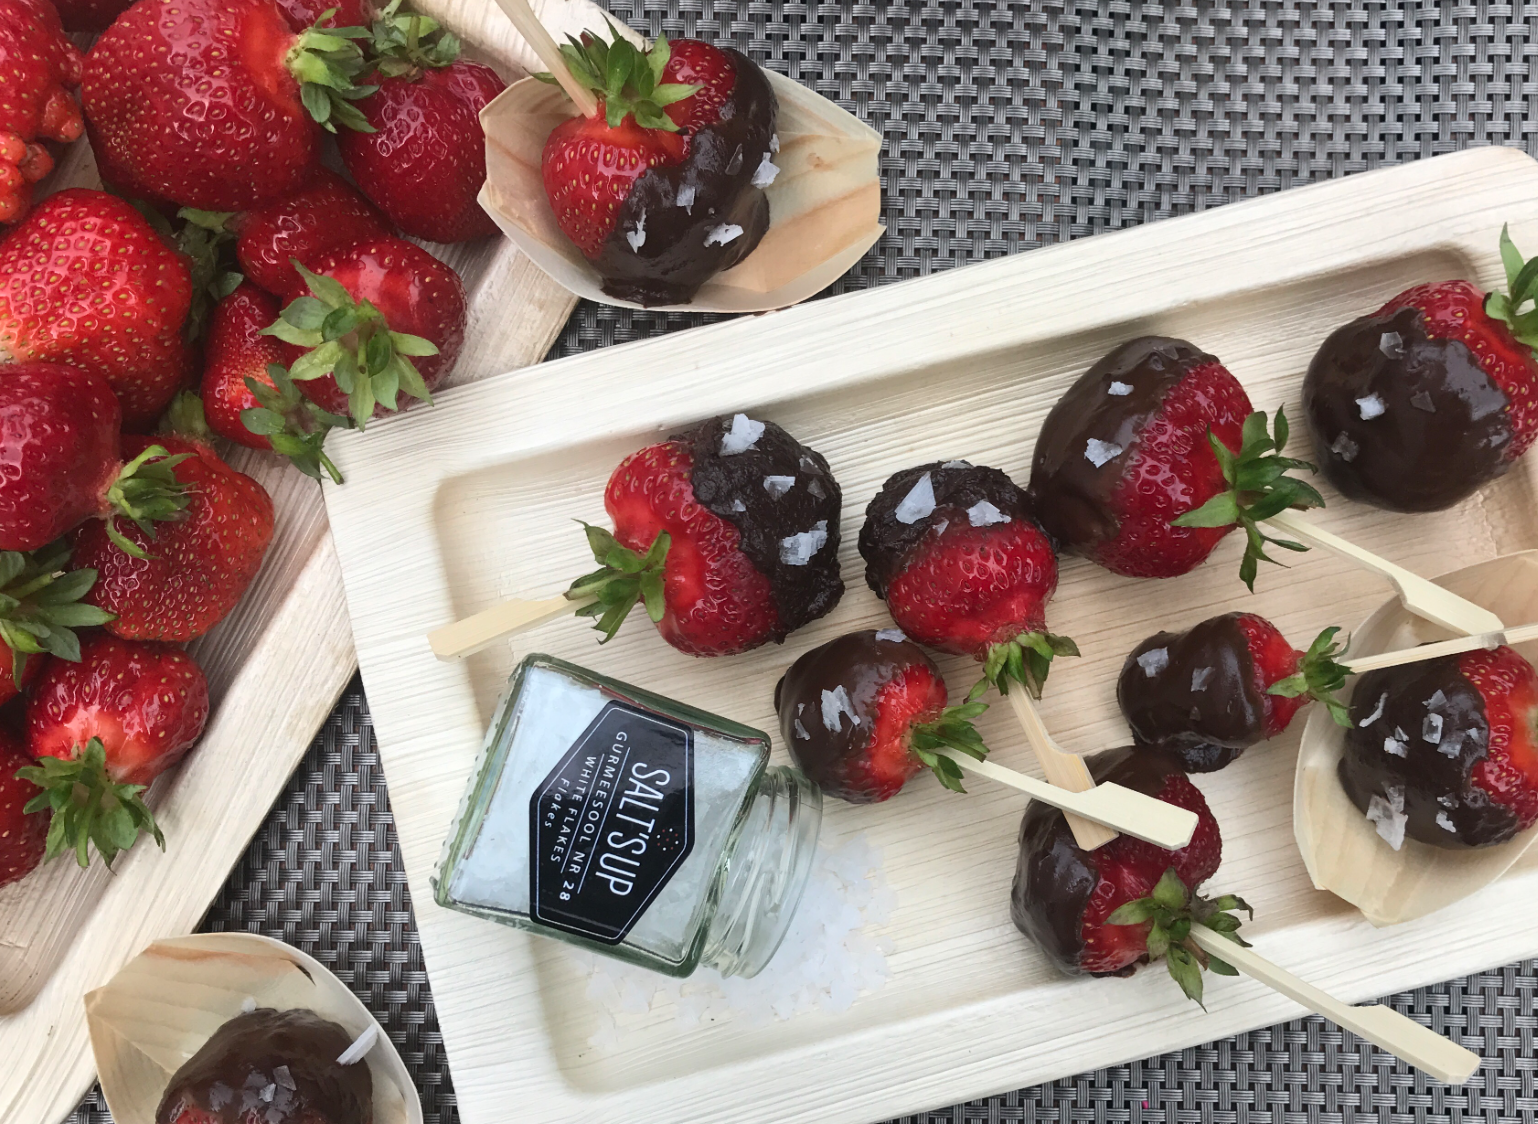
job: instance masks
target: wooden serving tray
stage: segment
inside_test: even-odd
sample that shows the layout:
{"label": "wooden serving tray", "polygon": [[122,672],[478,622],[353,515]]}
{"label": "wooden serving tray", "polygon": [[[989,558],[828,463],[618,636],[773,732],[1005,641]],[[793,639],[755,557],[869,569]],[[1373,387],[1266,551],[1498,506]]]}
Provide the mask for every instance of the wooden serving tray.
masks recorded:
{"label": "wooden serving tray", "polygon": [[[696,660],[669,649],[638,615],[603,649],[583,623],[561,619],[519,639],[517,652],[545,651],[761,728],[775,730],[771,688],[792,658],[846,630],[880,626],[890,618],[865,586],[854,543],[865,505],[890,472],[926,460],[968,458],[1025,478],[1040,421],[1067,385],[1116,342],[1147,332],[1187,337],[1224,359],[1262,409],[1297,404],[1301,374],[1324,335],[1414,282],[1457,275],[1491,286],[1503,281],[1495,240],[1506,219],[1519,246],[1538,250],[1538,164],[1514,149],[1484,149],[1437,158],[913,281],[543,365],[444,394],[437,409],[391,420],[336,444],[335,455],[354,483],[325,495],[464,1124],[573,1119],[687,1124],[868,1122],[1191,1045],[1299,1015],[1299,1007],[1245,979],[1212,979],[1205,1015],[1158,968],[1127,979],[1062,979],[1009,921],[1008,901],[1021,799],[978,779],[959,797],[920,777],[888,804],[857,808],[829,800],[824,830],[835,840],[863,831],[880,847],[899,905],[881,935],[893,942],[890,982],[846,1011],[760,1025],[730,1020],[684,1030],[669,1009],[622,1018],[617,1046],[589,1046],[597,1021],[580,971],[564,946],[435,907],[428,880],[514,652],[505,644],[457,665],[436,662],[424,634],[511,595],[550,596],[592,565],[574,518],[605,522],[600,493],[613,466],[630,451],[705,416],[740,410],[774,419],[827,456],[844,490],[844,600],[832,615],[775,646],[730,659]],[[1243,893],[1258,910],[1248,933],[1261,952],[1350,1001],[1366,999],[1538,954],[1538,860],[1525,861],[1483,895],[1421,922],[1376,931],[1343,902],[1311,887],[1293,840],[1290,797],[1299,722],[1292,735],[1198,780],[1221,821],[1227,851],[1214,888]],[[1147,634],[1241,607],[1269,615],[1300,648],[1327,624],[1354,626],[1391,594],[1386,586],[1320,551],[1262,573],[1255,596],[1238,581],[1239,535],[1192,575],[1160,582],[1129,580],[1066,558],[1049,624],[1079,641],[1084,658],[1058,661],[1042,711],[1065,745],[1090,752],[1128,741],[1112,692],[1124,654]],[[1332,499],[1319,522],[1428,576],[1538,543],[1538,460],[1531,459],[1457,510],[1412,518]],[[1029,771],[1031,758],[1004,707],[981,720],[997,760]],[[976,679],[975,664],[944,662],[954,694]]]}

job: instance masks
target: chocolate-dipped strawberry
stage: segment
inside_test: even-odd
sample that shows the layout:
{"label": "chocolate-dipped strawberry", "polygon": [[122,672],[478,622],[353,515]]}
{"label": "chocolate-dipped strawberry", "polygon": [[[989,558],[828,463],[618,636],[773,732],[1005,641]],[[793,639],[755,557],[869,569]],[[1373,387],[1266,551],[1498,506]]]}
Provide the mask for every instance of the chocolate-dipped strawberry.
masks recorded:
{"label": "chocolate-dipped strawberry", "polygon": [[838,560],[841,491],[822,455],[798,442],[780,426],[739,414],[711,420],[627,457],[610,476],[604,501],[615,530],[587,526],[589,543],[602,568],[574,582],[565,596],[583,603],[577,614],[597,618],[595,627],[610,639],[639,600],[665,639],[679,651],[702,656],[738,653],[774,641],[833,610],[844,590]]}
{"label": "chocolate-dipped strawberry", "polygon": [[1538,268],[1526,269],[1504,229],[1500,246],[1508,267],[1509,293],[1485,293],[1464,280],[1421,285],[1398,294],[1375,313],[1358,318],[1333,332],[1314,355],[1305,380],[1303,402],[1308,428],[1326,478],[1346,496],[1394,511],[1419,512],[1448,508],[1507,471],[1538,437],[1538,331],[1533,310],[1517,314],[1538,288]]}
{"label": "chocolate-dipped strawberry", "polygon": [[1011,894],[1011,916],[1017,928],[1040,947],[1056,967],[1069,975],[1131,975],[1140,964],[1164,957],[1171,974],[1189,997],[1201,1002],[1203,967],[1225,974],[1236,974],[1230,966],[1206,954],[1188,939],[1193,919],[1237,941],[1238,918],[1228,911],[1248,907],[1238,898],[1227,896],[1208,901],[1194,893],[1220,866],[1222,845],[1219,827],[1201,793],[1169,755],[1125,747],[1098,755],[1089,764],[1096,782],[1113,782],[1195,812],[1199,821],[1188,845],[1172,852],[1123,834],[1097,850],[1087,852],[1078,846],[1062,812],[1035,801],[1027,808],[1019,833],[1019,854]]}
{"label": "chocolate-dipped strawberry", "polygon": [[988,708],[978,701],[950,708],[943,675],[930,657],[898,629],[853,632],[809,651],[795,661],[776,685],[775,701],[785,745],[798,767],[828,794],[853,803],[876,803],[894,796],[913,775],[928,767],[946,788],[963,792],[960,767],[936,750],[950,748],[981,761],[988,752],[971,722]]}
{"label": "chocolate-dipped strawberry", "polygon": [[775,178],[777,100],[761,67],[740,52],[696,40],[659,38],[649,51],[639,50],[617,34],[611,44],[587,35],[562,47],[562,55],[576,80],[599,95],[596,115],[571,119],[552,131],[542,154],[543,181],[557,224],[600,273],[606,294],[646,306],[687,303],[710,277],[739,263],[754,250],[770,225],[769,203],[763,189]]}
{"label": "chocolate-dipped strawberry", "polygon": [[1295,650],[1275,626],[1255,613],[1230,613],[1206,619],[1183,633],[1160,632],[1142,641],[1127,657],[1117,683],[1117,700],[1139,746],[1156,746],[1174,755],[1188,772],[1207,772],[1223,768],[1249,747],[1284,731],[1300,708],[1313,698],[1322,701],[1343,726],[1347,708],[1334,697],[1349,671],[1335,660],[1344,650],[1333,641],[1339,629],[1324,629],[1306,653]]}
{"label": "chocolate-dipped strawberry", "polygon": [[906,634],[918,642],[941,651],[974,657],[984,663],[984,683],[1006,690],[1011,682],[1021,683],[1038,697],[1054,655],[1078,655],[1074,642],[1047,632],[1045,609],[1057,585],[1057,562],[1053,546],[1033,517],[1024,493],[1001,471],[960,461],[927,463],[892,475],[869,505],[858,541],[868,583]]}
{"label": "chocolate-dipped strawberry", "polygon": [[1400,849],[1405,837],[1450,850],[1501,844],[1538,821],[1538,672],[1512,648],[1498,647],[1365,672],[1356,683],[1339,775],[1346,793],[1393,849]]}
{"label": "chocolate-dipped strawberry", "polygon": [[1291,506],[1323,506],[1314,488],[1283,473],[1308,464],[1279,455],[1288,438],[1286,419],[1278,409],[1273,437],[1264,415],[1254,411],[1242,386],[1217,358],[1180,339],[1149,336],[1127,341],[1102,358],[1071,386],[1045,419],[1035,448],[1029,492],[1037,518],[1062,549],[1079,554],[1121,575],[1172,578],[1200,565],[1229,531],[1242,526],[1248,540],[1240,574],[1251,587],[1267,541],[1292,550],[1302,546],[1266,537],[1256,523]]}
{"label": "chocolate-dipped strawberry", "polygon": [[347,1062],[354,1038],[341,1026],[306,1009],[279,1010],[260,1008],[229,1019],[172,1076],[154,1117],[157,1124],[372,1124],[373,1094],[370,1067],[361,1058]]}

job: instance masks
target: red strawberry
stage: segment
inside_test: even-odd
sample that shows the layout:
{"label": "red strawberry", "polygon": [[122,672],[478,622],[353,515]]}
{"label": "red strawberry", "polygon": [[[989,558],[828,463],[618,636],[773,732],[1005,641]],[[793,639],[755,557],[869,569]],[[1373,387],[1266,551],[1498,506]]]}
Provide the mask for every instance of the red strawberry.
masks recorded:
{"label": "red strawberry", "polygon": [[167,467],[146,467],[142,459],[124,466],[120,454],[119,405],[105,379],[58,363],[26,362],[0,368],[0,551],[31,551],[40,549],[85,520],[98,516],[112,521],[120,514],[139,521],[170,518],[186,504]]}
{"label": "red strawberry", "polygon": [[1130,975],[1139,964],[1162,956],[1187,995],[1200,1002],[1202,993],[1201,966],[1232,975],[1234,969],[1211,958],[1186,939],[1192,920],[1233,936],[1240,922],[1227,911],[1249,907],[1233,896],[1208,901],[1191,893],[1215,873],[1221,863],[1220,829],[1201,793],[1166,755],[1127,748],[1099,755],[1089,765],[1097,782],[1114,782],[1197,813],[1198,823],[1190,843],[1173,852],[1124,835],[1089,853],[1076,845],[1063,813],[1036,802],[1028,807],[1019,834],[1020,852],[1012,892],[1012,917],[1019,930],[1033,940],[1061,970],[1070,974]]}
{"label": "red strawberry", "polygon": [[[432,389],[451,371],[463,341],[467,316],[464,287],[454,270],[416,245],[389,235],[322,255],[287,295],[290,302],[268,332],[283,341],[290,375],[306,395],[331,414],[350,415],[361,429],[371,417],[396,409],[399,393],[430,402]],[[330,337],[322,333],[322,324],[334,330]]]}
{"label": "red strawberry", "polygon": [[1340,725],[1347,724],[1346,707],[1334,697],[1350,671],[1336,661],[1343,648],[1334,643],[1337,627],[1321,631],[1307,653],[1297,651],[1270,622],[1255,614],[1232,613],[1210,618],[1181,633],[1160,632],[1144,640],[1128,655],[1118,680],[1117,699],[1139,745],[1158,746],[1175,756],[1189,772],[1206,772],[1225,767],[1246,748],[1283,732],[1303,705],[1312,699],[1322,700]]}
{"label": "red strawberry", "polygon": [[396,14],[399,0],[394,1],[375,25],[374,51],[380,56],[377,71],[370,79],[379,89],[356,104],[375,131],[350,130],[338,135],[338,145],[349,172],[367,195],[408,235],[438,242],[458,242],[495,235],[497,228],[476,200],[486,177],[485,138],[478,118],[482,108],[505,89],[505,83],[487,66],[458,57],[458,41],[425,16]]}
{"label": "red strawberry", "polygon": [[57,13],[49,0],[0,0],[0,115],[0,223],[18,221],[29,207],[31,186],[51,170],[54,162],[40,141],[72,142],[82,134],[83,125],[80,110],[65,88],[79,85],[82,65],[80,53],[64,35]]}
{"label": "red strawberry", "polygon": [[687,138],[678,133],[641,127],[632,116],[611,127],[601,116],[591,118],[578,116],[557,127],[550,135],[542,155],[543,180],[549,201],[562,231],[589,259],[596,258],[614,232],[620,209],[636,181],[653,166],[682,163],[687,152]]}
{"label": "red strawberry", "polygon": [[1310,433],[1328,479],[1347,496],[1392,510],[1417,512],[1447,508],[1505,472],[1538,438],[1538,329],[1532,327],[1533,311],[1519,312],[1533,298],[1538,267],[1529,269],[1503,228],[1500,248],[1507,270],[1509,292],[1484,293],[1464,280],[1420,285],[1399,294],[1372,315],[1359,318],[1332,333],[1312,360],[1304,386],[1304,405]]}
{"label": "red strawberry", "polygon": [[987,751],[971,722],[987,708],[979,702],[948,708],[946,683],[933,661],[898,630],[850,633],[806,653],[795,662],[776,685],[775,700],[785,745],[798,766],[827,794],[854,803],[881,802],[895,795],[914,774],[929,767],[946,787],[962,792],[960,767],[936,750],[947,747],[981,760]]}
{"label": "red strawberry", "polygon": [[771,422],[757,422],[742,415],[708,421],[666,442],[647,447],[624,459],[611,476],[604,497],[615,531],[586,526],[589,544],[602,568],[574,582],[566,596],[579,604],[577,614],[597,618],[595,627],[610,639],[639,600],[666,641],[682,652],[699,656],[731,654],[784,638],[792,630],[831,611],[843,593],[837,557],[842,494],[823,457]]}
{"label": "red strawberry", "polygon": [[329,128],[333,119],[351,127],[362,121],[347,98],[364,63],[354,41],[315,30],[296,35],[275,0],[139,0],[104,33],[86,57],[82,89],[92,146],[104,179],[137,196],[215,211],[241,210],[298,190],[312,176],[318,153],[320,133],[311,111]]}
{"label": "red strawberry", "polygon": [[[166,435],[159,440],[171,454],[189,454],[173,468],[177,478],[187,489],[188,503],[181,519],[157,525],[153,538],[137,527],[126,528],[126,535],[146,556],[137,558],[109,539],[98,523],[89,523],[76,532],[74,566],[94,568],[99,574],[88,600],[117,616],[105,626],[116,635],[130,639],[184,642],[204,634],[234,607],[257,572],[273,532],[274,511],[271,499],[258,481],[229,467],[204,441]],[[125,450],[136,454],[148,448],[147,438],[126,437]]]}
{"label": "red strawberry", "polygon": [[304,188],[231,219],[229,224],[238,234],[236,253],[246,277],[272,295],[283,296],[303,284],[291,263],[291,258],[310,268],[325,254],[391,233],[388,223],[350,184],[329,169],[320,168]]}
{"label": "red strawberry", "polygon": [[1078,654],[1071,640],[1046,633],[1046,605],[1057,585],[1057,562],[1050,542],[1032,518],[1022,492],[999,470],[954,461],[920,466],[892,475],[869,505],[858,545],[867,564],[866,579],[903,631],[923,645],[984,661],[985,681],[1006,691],[1010,682],[1019,682],[1038,695],[1054,654]]}
{"label": "red strawberry", "polygon": [[103,192],[74,188],[48,197],[0,241],[0,353],[14,360],[31,359],[63,362],[106,378],[122,404],[124,427],[134,429],[152,424],[180,384],[187,362],[181,331],[191,303],[190,273],[182,257],[164,245],[144,218],[128,204]]}
{"label": "red strawberry", "polygon": [[1538,672],[1516,651],[1503,646],[1367,672],[1357,679],[1339,774],[1346,793],[1395,850],[1406,837],[1443,848],[1485,847],[1502,843],[1538,822]]}
{"label": "red strawberry", "polygon": [[1267,541],[1294,550],[1302,546],[1264,537],[1255,523],[1290,506],[1322,506],[1323,501],[1310,486],[1281,474],[1287,469],[1312,466],[1280,456],[1289,432],[1279,409],[1274,440],[1262,414],[1254,413],[1244,389],[1219,361],[1184,340],[1145,336],[1121,345],[1093,366],[1062,397],[1044,421],[1034,455],[1029,494],[1042,525],[1064,549],[1084,556],[1117,573],[1137,577],[1172,577],[1191,571],[1236,527],[1243,526],[1249,541],[1240,574],[1251,587]]}
{"label": "red strawberry", "polygon": [[89,845],[94,844],[108,865],[144,831],[149,831],[163,847],[163,838],[138,794],[159,775],[182,759],[202,731],[210,708],[205,676],[188,654],[168,645],[129,641],[99,632],[82,642],[80,662],[49,661],[27,705],[28,749],[40,762],[22,774],[45,790],[35,803],[53,810],[47,857],[72,849],[81,865],[87,865]]}
{"label": "red strawberry", "polygon": [[25,750],[21,742],[5,729],[0,727],[0,887],[16,882],[37,867],[44,857],[49,820],[41,810],[28,813],[23,810],[38,794],[39,788],[30,781],[16,776],[17,771],[33,764],[33,759]]}

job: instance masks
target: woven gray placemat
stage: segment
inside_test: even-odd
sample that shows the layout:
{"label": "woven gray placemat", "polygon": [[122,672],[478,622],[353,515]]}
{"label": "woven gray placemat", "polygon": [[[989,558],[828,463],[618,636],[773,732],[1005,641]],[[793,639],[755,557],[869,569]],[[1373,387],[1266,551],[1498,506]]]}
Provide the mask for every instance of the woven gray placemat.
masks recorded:
{"label": "woven gray placemat", "polygon": [[[1353,2],[1191,4],[951,0],[922,3],[821,3],[792,0],[609,0],[612,11],[639,29],[728,41],[839,102],[882,131],[886,236],[833,291],[846,291],[1191,211],[1312,181],[1477,144],[1516,144],[1538,154],[1538,4]],[[920,1116],[903,1124],[1015,1121],[1307,1124],[1358,1121],[1531,1121],[1538,1117],[1534,1039],[1538,961],[1394,997],[1394,1005],[1481,1052],[1487,1065],[1463,1090],[1437,1088],[1390,1057],[1317,1018]],[[310,951],[351,983],[389,1030],[417,1077],[428,1122],[450,1124],[458,1118],[391,824],[384,782],[361,694],[353,689],[334,713],[206,920],[205,928],[264,931]],[[583,303],[551,354],[555,357],[703,323],[708,317],[634,312]],[[71,1118],[71,1124],[103,1124],[108,1118],[98,1093]]]}

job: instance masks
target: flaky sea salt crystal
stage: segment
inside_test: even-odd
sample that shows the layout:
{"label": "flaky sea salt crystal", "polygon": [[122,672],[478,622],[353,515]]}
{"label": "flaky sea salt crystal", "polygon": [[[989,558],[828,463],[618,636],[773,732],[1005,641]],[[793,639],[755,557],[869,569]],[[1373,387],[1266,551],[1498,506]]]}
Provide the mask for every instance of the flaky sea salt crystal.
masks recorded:
{"label": "flaky sea salt crystal", "polygon": [[807,565],[817,552],[826,544],[828,537],[826,520],[819,520],[811,530],[783,538],[780,543],[780,559],[783,564],[796,566]]}
{"label": "flaky sea salt crystal", "polygon": [[251,996],[247,996],[243,1000],[240,1008],[242,1013],[248,1014],[257,1010],[257,1002],[255,998]]}
{"label": "flaky sea salt crystal", "polygon": [[739,498],[735,498],[730,506],[731,511],[738,513],[743,513],[747,510],[745,502]]}
{"label": "flaky sea salt crystal", "polygon": [[1412,407],[1428,413],[1437,413],[1434,401],[1429,393],[1425,391],[1419,391],[1411,395],[1409,400]]}
{"label": "flaky sea salt crystal", "polygon": [[986,500],[981,500],[967,509],[968,522],[975,527],[981,527],[1010,522],[1010,516],[1002,512],[993,504]]}
{"label": "flaky sea salt crystal", "polygon": [[795,485],[796,476],[770,475],[763,478],[763,487],[771,498],[779,498],[785,495]]}
{"label": "flaky sea salt crystal", "polygon": [[1447,705],[1447,700],[1445,694],[1441,689],[1437,689],[1430,697],[1424,700],[1424,704],[1427,709],[1431,711],[1439,711]]}
{"label": "flaky sea salt crystal", "polygon": [[1193,670],[1190,688],[1192,692],[1204,692],[1207,688],[1215,669],[1211,667],[1203,667]]}
{"label": "flaky sea salt crystal", "polygon": [[1424,717],[1422,731],[1422,740],[1435,745],[1441,741],[1444,725],[1444,720],[1442,715],[1435,713],[1429,713]]}
{"label": "flaky sea salt crystal", "polygon": [[1442,794],[1437,797],[1437,802],[1447,808],[1453,808],[1457,806],[1458,801],[1456,797],[1451,794]]}
{"label": "flaky sea salt crystal", "polygon": [[879,629],[875,634],[875,640],[882,641],[893,643],[900,643],[907,640],[906,634],[900,628]]}
{"label": "flaky sea salt crystal", "polygon": [[708,247],[715,245],[726,245],[742,235],[744,230],[740,225],[729,223],[723,223],[711,228],[706,234],[704,245]]}
{"label": "flaky sea salt crystal", "polygon": [[234,1090],[220,1082],[215,1082],[209,1088],[207,1095],[208,1107],[212,1110],[217,1112],[233,1101],[234,1097]]}
{"label": "flaky sea salt crystal", "polygon": [[836,733],[841,730],[844,716],[848,716],[852,725],[858,725],[858,719],[845,686],[841,684],[830,690],[824,689],[821,694],[821,713],[823,725],[831,732]]}
{"label": "flaky sea salt crystal", "polygon": [[935,496],[930,472],[924,472],[895,509],[894,516],[898,521],[906,525],[910,525],[931,515],[935,508]]}
{"label": "flaky sea salt crystal", "polygon": [[803,740],[810,740],[810,735],[802,723],[800,719],[795,719],[793,723],[793,728],[797,737]]}
{"label": "flaky sea salt crystal", "polygon": [[781,170],[772,160],[772,153],[765,152],[759,165],[755,170],[751,183],[753,187],[762,189],[772,184]]}
{"label": "flaky sea salt crystal", "polygon": [[644,209],[640,212],[634,231],[626,231],[625,237],[633,252],[637,252],[644,246],[646,239],[645,225],[646,213]]}
{"label": "flaky sea salt crystal", "polygon": [[1375,824],[1378,833],[1396,852],[1401,848],[1404,840],[1407,817],[1404,812],[1404,787],[1397,785],[1388,785],[1383,796],[1374,794],[1370,799],[1365,818]]}
{"label": "flaky sea salt crystal", "polygon": [[1439,811],[1436,816],[1435,821],[1437,826],[1450,833],[1455,833],[1457,829],[1450,817],[1445,811]]}
{"label": "flaky sea salt crystal", "polygon": [[679,187],[675,199],[675,204],[692,214],[692,208],[695,202],[697,191],[697,185],[690,183],[686,183]]}
{"label": "flaky sea salt crystal", "polygon": [[1146,677],[1152,678],[1164,670],[1170,664],[1167,649],[1161,647],[1146,651],[1137,657],[1137,663],[1143,670]]}
{"label": "flaky sea salt crystal", "polygon": [[1133,387],[1129,384],[1113,380],[1109,385],[1107,389],[1107,393],[1112,396],[1127,396],[1132,393]]}
{"label": "flaky sea salt crystal", "polygon": [[950,470],[959,469],[968,469],[972,467],[971,462],[964,460],[951,460],[942,463],[941,468]]}
{"label": "flaky sea salt crystal", "polygon": [[932,526],[932,535],[937,538],[944,534],[949,525],[949,520],[945,519],[940,519]]}
{"label": "flaky sea salt crystal", "polygon": [[276,1083],[281,1086],[288,1089],[294,1089],[298,1088],[287,1065],[280,1065],[274,1069],[273,1077]]}
{"label": "flaky sea salt crystal", "polygon": [[769,148],[772,153],[779,153],[781,145],[779,134],[775,133],[771,135],[769,142]]}
{"label": "flaky sea salt crystal", "polygon": [[742,168],[744,161],[744,155],[742,146],[738,145],[735,149],[724,171],[729,176],[737,174]]}
{"label": "flaky sea salt crystal", "polygon": [[259,1097],[262,1102],[271,1103],[278,1089],[276,1083],[269,1083],[260,1092]]}
{"label": "flaky sea salt crystal", "polygon": [[1408,747],[1406,742],[1400,739],[1391,736],[1385,738],[1383,744],[1383,750],[1388,754],[1402,758],[1407,756]]}
{"label": "flaky sea salt crystal", "polygon": [[737,455],[754,448],[765,429],[765,423],[748,418],[746,414],[738,413],[733,416],[731,426],[722,436],[720,451],[721,456]]}
{"label": "flaky sea salt crystal", "polygon": [[1375,393],[1355,400],[1359,410],[1361,420],[1371,420],[1380,416],[1385,413],[1386,408],[1382,398]]}
{"label": "flaky sea salt crystal", "polygon": [[1456,758],[1461,751],[1465,738],[1464,732],[1456,729],[1448,732],[1436,746],[1439,753],[1449,758]]}
{"label": "flaky sea salt crystal", "polygon": [[350,1065],[362,1060],[373,1047],[378,1038],[379,1030],[377,1023],[371,1023],[358,1035],[344,1052],[336,1058],[337,1065]]}
{"label": "flaky sea salt crystal", "polygon": [[1385,711],[1387,698],[1387,691],[1381,694],[1375,709],[1370,715],[1360,721],[1357,725],[1361,728],[1365,728],[1380,719]]}
{"label": "flaky sea salt crystal", "polygon": [[1330,450],[1340,457],[1344,462],[1352,463],[1360,451],[1359,445],[1346,432],[1341,432],[1330,446]]}
{"label": "flaky sea salt crystal", "polygon": [[807,485],[807,490],[810,495],[817,499],[822,499],[826,498],[826,493],[820,481],[815,477],[810,479]]}
{"label": "flaky sea salt crystal", "polygon": [[1089,438],[1086,443],[1085,456],[1095,467],[1102,467],[1111,460],[1120,455],[1124,450],[1122,446],[1095,438]]}
{"label": "flaky sea salt crystal", "polygon": [[1402,336],[1396,332],[1381,333],[1379,347],[1382,354],[1390,358],[1398,358],[1404,355],[1404,349]]}

